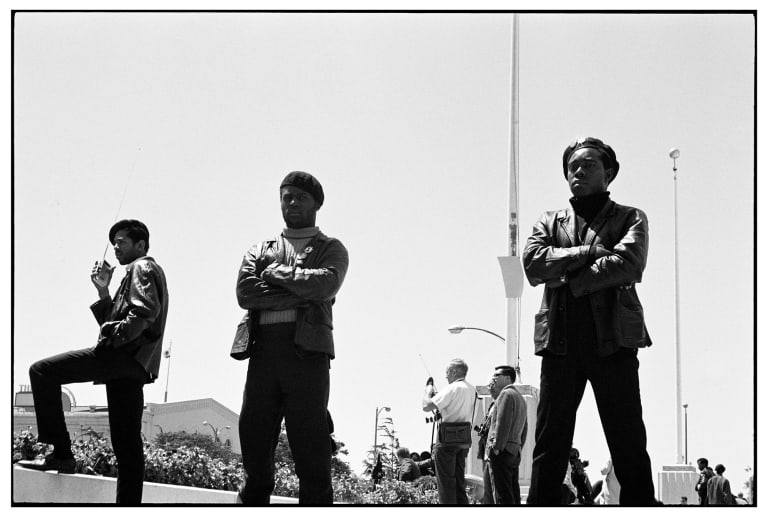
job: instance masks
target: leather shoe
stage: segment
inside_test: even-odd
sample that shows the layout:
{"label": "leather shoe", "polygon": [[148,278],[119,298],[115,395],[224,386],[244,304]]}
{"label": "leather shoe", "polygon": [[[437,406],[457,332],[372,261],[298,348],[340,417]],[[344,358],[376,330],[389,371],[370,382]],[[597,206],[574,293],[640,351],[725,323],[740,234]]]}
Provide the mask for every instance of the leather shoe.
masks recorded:
{"label": "leather shoe", "polygon": [[56,470],[60,474],[73,474],[75,471],[75,458],[56,458],[52,453],[47,455],[43,458],[39,458],[34,460],[22,460],[16,463],[25,468],[43,471]]}

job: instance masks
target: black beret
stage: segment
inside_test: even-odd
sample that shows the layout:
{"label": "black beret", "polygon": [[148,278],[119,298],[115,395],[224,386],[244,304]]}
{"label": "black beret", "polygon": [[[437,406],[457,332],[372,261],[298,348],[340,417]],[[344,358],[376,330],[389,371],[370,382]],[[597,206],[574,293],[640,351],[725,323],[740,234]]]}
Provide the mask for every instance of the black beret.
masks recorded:
{"label": "black beret", "polygon": [[281,183],[280,188],[281,189],[286,186],[292,186],[305,191],[312,195],[312,196],[318,204],[318,206],[322,206],[324,199],[324,194],[322,186],[315,177],[308,173],[300,171],[293,171],[288,174]]}
{"label": "black beret", "polygon": [[614,180],[619,170],[619,163],[616,159],[616,155],[613,149],[608,145],[596,138],[590,137],[586,137],[575,141],[566,148],[563,155],[563,169],[564,175],[567,179],[568,166],[568,162],[572,154],[577,150],[583,148],[592,148],[597,150],[602,154],[603,167],[613,169],[614,173]]}
{"label": "black beret", "polygon": [[130,228],[133,234],[137,234],[135,239],[135,241],[144,240],[148,245],[149,239],[149,232],[145,224],[137,220],[131,219],[125,219],[117,222],[109,229],[109,240],[113,245],[116,233],[121,230]]}

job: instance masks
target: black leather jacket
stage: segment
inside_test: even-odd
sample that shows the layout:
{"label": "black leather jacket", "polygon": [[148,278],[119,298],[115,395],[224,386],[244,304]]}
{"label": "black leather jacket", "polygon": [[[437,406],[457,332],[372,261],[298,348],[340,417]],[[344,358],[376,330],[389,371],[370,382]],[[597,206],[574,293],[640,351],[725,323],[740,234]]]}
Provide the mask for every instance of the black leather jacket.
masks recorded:
{"label": "black leather jacket", "polygon": [[[279,310],[297,308],[295,343],[305,350],[323,352],[334,358],[335,352],[332,331],[332,306],[346,274],[348,266],[348,252],[341,242],[319,232],[297,256],[296,264],[291,266],[280,263],[284,253],[282,239],[277,238],[256,244],[245,254],[238,274],[236,293],[239,305],[251,313],[251,325],[258,325],[258,310]],[[256,332],[251,330],[250,335],[255,336]]]}
{"label": "black leather jacket", "polygon": [[[644,321],[643,311],[634,284],[641,281],[648,253],[648,226],[646,214],[638,209],[608,201],[589,225],[582,245],[576,245],[576,217],[572,208],[544,213],[536,223],[523,252],[523,265],[531,286],[546,285],[540,310],[536,316],[534,341],[537,355],[541,355],[546,351],[563,356],[567,350],[565,299],[564,289],[570,289],[574,297],[589,296],[597,336],[599,356],[608,356],[623,347],[634,348],[650,346],[651,342]],[[594,247],[600,244],[612,253],[608,256],[594,259]]]}
{"label": "black leather jacket", "polygon": [[104,298],[91,305],[91,310],[101,327],[97,348],[102,347],[129,350],[133,356],[143,367],[148,375],[148,382],[152,382],[158,377],[161,358],[162,342],[168,309],[168,293],[164,271],[151,257],[145,256],[135,260],[126,267],[126,274],[115,294],[114,299]]}

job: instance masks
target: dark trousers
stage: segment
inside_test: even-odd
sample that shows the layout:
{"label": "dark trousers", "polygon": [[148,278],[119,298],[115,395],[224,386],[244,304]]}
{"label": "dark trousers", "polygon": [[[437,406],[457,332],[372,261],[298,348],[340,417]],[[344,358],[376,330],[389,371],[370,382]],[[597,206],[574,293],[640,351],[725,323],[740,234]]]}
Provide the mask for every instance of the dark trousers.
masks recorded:
{"label": "dark trousers", "polygon": [[496,500],[494,490],[494,484],[493,473],[490,460],[484,458],[483,463],[483,487],[484,485],[482,504],[487,505],[492,505],[496,504]]}
{"label": "dark trousers", "polygon": [[435,446],[435,466],[438,489],[438,498],[440,504],[455,504],[468,505],[468,498],[466,492],[465,472],[466,458],[470,449],[436,443]]}
{"label": "dark trousers", "polygon": [[521,505],[521,499],[519,481],[519,468],[521,459],[520,452],[512,454],[505,450],[496,455],[491,455],[490,460],[496,497],[496,504],[505,505]]}
{"label": "dark trousers", "polygon": [[283,418],[300,486],[299,491],[299,505],[329,505],[334,502],[331,481],[331,445],[327,411],[330,379],[327,354],[300,352],[294,345],[295,323],[282,323],[256,326],[257,343],[249,361],[239,426],[244,472],[244,483],[240,491],[241,500],[248,505],[268,505],[274,485],[274,454]]}
{"label": "dark trousers", "polygon": [[639,386],[637,350],[624,349],[607,357],[598,357],[592,348],[571,342],[566,356],[547,355],[542,358],[540,382],[540,398],[537,415],[531,484],[527,504],[556,505],[560,504],[561,488],[566,471],[575,425],[577,409],[582,398],[587,380],[591,383],[601,421],[617,477],[621,486],[620,504],[638,506],[655,504],[650,459],[646,450],[646,433],[643,421]]}
{"label": "dark trousers", "polygon": [[72,457],[71,444],[65,421],[61,400],[61,385],[70,383],[95,381],[106,383],[111,440],[117,462],[118,471],[116,500],[117,504],[136,505],[141,503],[144,472],[143,442],[141,436],[141,418],[143,410],[143,386],[147,379],[147,373],[127,352],[115,350],[104,350],[97,353],[90,349],[83,349],[60,354],[38,361],[31,366],[29,372],[40,441],[54,446],[54,455],[63,458]]}

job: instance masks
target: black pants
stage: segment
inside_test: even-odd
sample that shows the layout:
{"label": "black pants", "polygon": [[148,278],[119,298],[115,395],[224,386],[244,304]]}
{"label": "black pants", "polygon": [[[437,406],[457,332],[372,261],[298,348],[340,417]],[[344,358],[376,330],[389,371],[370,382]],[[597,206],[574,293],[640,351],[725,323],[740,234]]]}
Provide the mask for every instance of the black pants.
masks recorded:
{"label": "black pants", "polygon": [[466,458],[470,448],[463,448],[437,443],[435,446],[435,466],[438,489],[438,498],[440,504],[455,504],[468,505],[468,498],[466,492],[465,470]]}
{"label": "black pants", "polygon": [[244,483],[239,495],[246,505],[268,505],[274,485],[274,454],[281,423],[284,417],[287,436],[300,483],[299,503],[306,505],[329,505],[333,503],[330,461],[332,455],[327,410],[329,391],[329,365],[327,354],[300,352],[294,345],[295,323],[283,323],[257,326],[258,345],[252,352],[249,362],[239,426],[244,472]]}
{"label": "black pants", "polygon": [[490,460],[486,459],[483,459],[483,482],[484,486],[482,504],[487,505],[492,505],[496,504],[496,502],[493,473]]}
{"label": "black pants", "polygon": [[527,504],[556,505],[560,504],[561,488],[566,471],[574,432],[577,410],[583,395],[587,380],[591,383],[602,425],[617,477],[621,486],[620,504],[640,506],[655,504],[650,459],[646,450],[647,437],[643,421],[639,387],[637,350],[625,349],[606,357],[598,357],[592,347],[579,345],[570,340],[567,356],[546,355],[542,358],[540,382],[540,401],[538,406],[531,483]]}
{"label": "black pants", "polygon": [[521,505],[521,498],[519,482],[519,469],[521,458],[520,451],[514,455],[505,450],[496,455],[491,455],[490,460],[496,497],[496,504],[505,505]]}
{"label": "black pants", "polygon": [[116,500],[118,504],[137,505],[141,503],[144,472],[143,442],[141,436],[141,418],[143,410],[143,386],[147,379],[147,375],[142,366],[125,351],[106,350],[96,353],[91,349],[83,349],[60,354],[38,361],[31,366],[29,371],[40,441],[54,446],[54,455],[64,458],[72,456],[70,439],[66,425],[61,400],[61,385],[71,383],[96,381],[106,383],[111,440],[116,457],[118,470]]}

